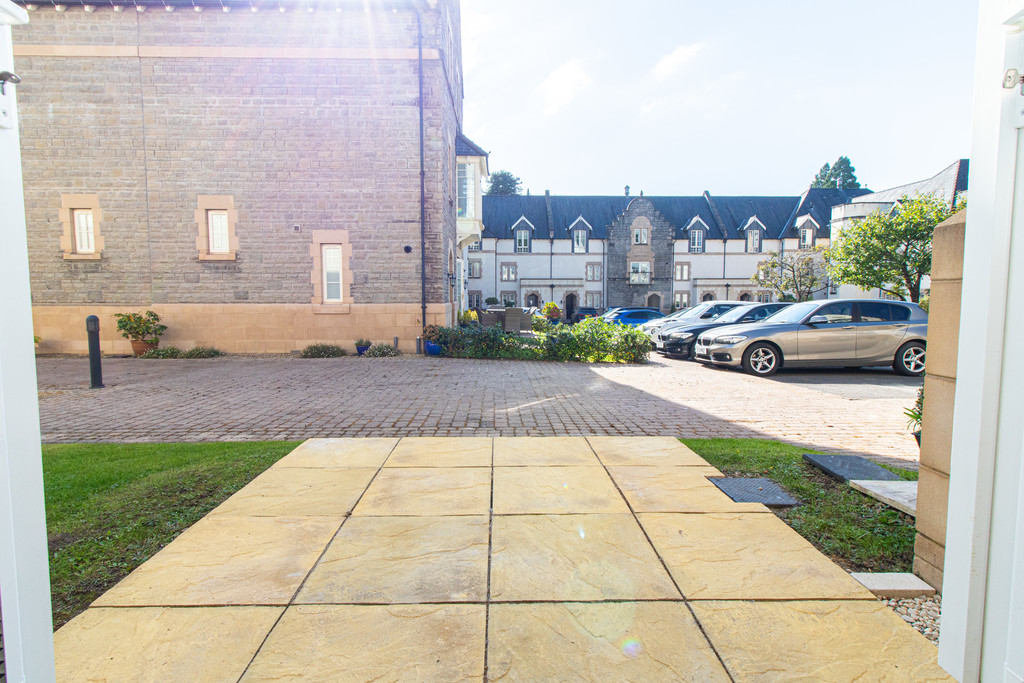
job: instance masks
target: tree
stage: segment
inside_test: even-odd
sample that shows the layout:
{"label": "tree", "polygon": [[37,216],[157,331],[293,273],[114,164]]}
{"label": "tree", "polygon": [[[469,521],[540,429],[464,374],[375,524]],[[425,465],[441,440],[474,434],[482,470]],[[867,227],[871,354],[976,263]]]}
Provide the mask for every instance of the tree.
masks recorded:
{"label": "tree", "polygon": [[784,255],[773,251],[768,253],[767,258],[760,262],[755,274],[751,279],[763,288],[773,290],[781,301],[804,301],[812,298],[814,293],[826,286],[826,270],[821,248],[812,250],[804,250]]}
{"label": "tree", "polygon": [[963,207],[953,206],[939,196],[929,195],[901,199],[887,212],[877,211],[844,229],[827,253],[828,271],[833,280],[858,286],[864,289],[878,288],[905,300],[920,301],[922,277],[931,271],[932,241],[935,226]]}
{"label": "tree", "polygon": [[488,190],[484,193],[488,196],[501,196],[520,195],[522,194],[520,178],[505,170],[500,170],[490,174]]}
{"label": "tree", "polygon": [[855,175],[855,170],[848,157],[840,156],[833,165],[827,163],[821,168],[811,184],[811,188],[826,188],[857,189],[861,187]]}

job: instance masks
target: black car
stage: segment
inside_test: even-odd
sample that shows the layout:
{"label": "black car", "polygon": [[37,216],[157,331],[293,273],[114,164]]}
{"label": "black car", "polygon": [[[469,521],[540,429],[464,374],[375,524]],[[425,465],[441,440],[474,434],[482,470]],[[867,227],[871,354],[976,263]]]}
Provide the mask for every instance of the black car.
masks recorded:
{"label": "black car", "polygon": [[598,315],[596,308],[592,307],[581,307],[572,315],[572,322],[576,323],[586,318],[595,317]]}
{"label": "black car", "polygon": [[655,350],[662,354],[692,358],[694,343],[701,333],[712,328],[736,324],[758,322],[790,305],[789,303],[762,303],[738,306],[711,320],[701,320],[690,322],[684,322],[678,325],[669,325],[659,331],[655,340]]}

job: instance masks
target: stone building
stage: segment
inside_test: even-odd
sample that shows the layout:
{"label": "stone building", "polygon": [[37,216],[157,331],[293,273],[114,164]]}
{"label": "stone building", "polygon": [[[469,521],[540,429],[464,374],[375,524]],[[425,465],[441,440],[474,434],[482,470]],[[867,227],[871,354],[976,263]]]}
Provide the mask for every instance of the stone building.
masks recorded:
{"label": "stone building", "polygon": [[[35,328],[43,352],[84,352],[84,318],[99,314],[104,352],[128,350],[114,327],[112,313],[153,308],[169,327],[163,343],[187,347],[204,343],[232,352],[288,352],[319,340],[349,344],[358,337],[391,342],[411,351],[424,323],[451,323],[456,313],[459,245],[473,240],[456,223],[457,146],[461,135],[463,93],[458,0],[312,0],[107,0],[103,3],[63,0],[57,4],[20,3],[29,10],[30,24],[14,28],[15,67],[23,82],[18,88]],[[475,146],[460,160],[479,169]],[[481,172],[471,178],[478,198]]]}
{"label": "stone building", "polygon": [[850,201],[869,190],[810,189],[798,197],[714,197],[706,191],[702,196],[649,197],[611,196],[512,196],[483,198],[483,238],[467,250],[468,265],[466,283],[468,306],[477,307],[492,297],[515,305],[537,306],[552,300],[569,316],[579,307],[650,306],[667,311],[710,299],[771,300],[772,293],[758,288],[751,278],[768,251],[787,252],[829,244],[831,208]]}

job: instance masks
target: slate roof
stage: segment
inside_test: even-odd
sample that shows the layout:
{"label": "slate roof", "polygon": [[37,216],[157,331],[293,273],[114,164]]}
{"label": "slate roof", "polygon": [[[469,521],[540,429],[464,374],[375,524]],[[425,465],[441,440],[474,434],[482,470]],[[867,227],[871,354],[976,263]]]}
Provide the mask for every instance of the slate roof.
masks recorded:
{"label": "slate roof", "polygon": [[480,156],[487,157],[488,153],[483,150],[460,132],[456,138],[456,156]]}
{"label": "slate roof", "polygon": [[967,183],[969,164],[968,159],[960,159],[934,176],[928,179],[865,195],[859,197],[853,202],[894,202],[905,196],[911,197],[918,195],[938,194],[948,201],[952,201],[954,194],[968,190]]}
{"label": "slate roof", "polygon": [[[795,226],[798,218],[809,213],[821,227],[818,237],[828,237],[832,205],[848,202],[870,190],[810,189],[801,196],[779,197],[737,196],[713,197],[708,193],[702,196],[645,196],[671,225],[677,239],[686,239],[686,228],[696,215],[709,226],[708,239],[744,239],[742,229],[753,215],[767,228],[766,239],[796,236]],[[549,239],[553,230],[555,239],[569,239],[568,229],[581,215],[592,227],[591,238],[606,239],[609,227],[636,197],[614,196],[537,195],[533,196],[485,196],[483,200],[483,237],[512,239],[512,228],[523,216],[535,226],[533,238]]]}

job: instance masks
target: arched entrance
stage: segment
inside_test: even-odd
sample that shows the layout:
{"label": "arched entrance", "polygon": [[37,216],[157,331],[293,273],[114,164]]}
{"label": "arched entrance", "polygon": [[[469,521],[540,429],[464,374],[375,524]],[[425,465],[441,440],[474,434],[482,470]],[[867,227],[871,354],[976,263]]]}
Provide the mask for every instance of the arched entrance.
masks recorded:
{"label": "arched entrance", "polygon": [[656,308],[661,309],[661,298],[659,294],[652,293],[648,295],[647,300],[647,306],[650,308]]}
{"label": "arched entrance", "polygon": [[578,307],[578,298],[576,294],[569,293],[565,295],[565,300],[564,309],[565,319],[571,321]]}
{"label": "arched entrance", "polygon": [[713,293],[709,292],[705,293],[702,297],[702,301],[704,302],[713,301],[715,298]]}
{"label": "arched entrance", "polygon": [[739,300],[744,302],[748,302],[752,301],[751,295],[748,293],[743,293],[739,298]]}
{"label": "arched entrance", "polygon": [[526,302],[526,307],[539,307],[539,296],[534,293],[528,295]]}

